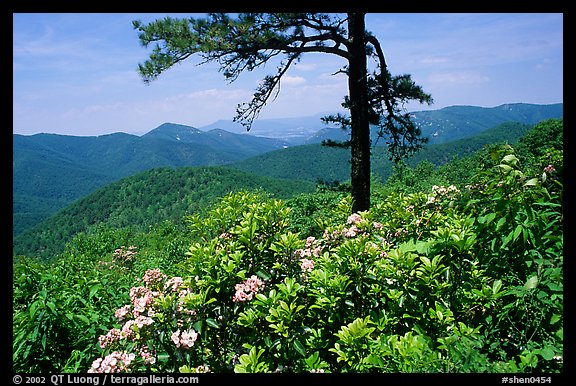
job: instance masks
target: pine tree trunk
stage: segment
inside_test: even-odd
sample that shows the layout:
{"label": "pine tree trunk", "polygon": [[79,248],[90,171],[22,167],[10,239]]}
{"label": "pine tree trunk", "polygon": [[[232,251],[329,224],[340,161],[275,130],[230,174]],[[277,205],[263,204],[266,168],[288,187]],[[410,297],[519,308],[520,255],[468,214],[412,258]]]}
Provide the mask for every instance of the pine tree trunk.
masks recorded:
{"label": "pine tree trunk", "polygon": [[348,28],[349,38],[351,43],[349,47],[349,72],[348,76],[351,124],[351,179],[353,204],[352,212],[367,211],[370,207],[370,136],[368,110],[367,68],[364,13],[353,13],[349,15]]}

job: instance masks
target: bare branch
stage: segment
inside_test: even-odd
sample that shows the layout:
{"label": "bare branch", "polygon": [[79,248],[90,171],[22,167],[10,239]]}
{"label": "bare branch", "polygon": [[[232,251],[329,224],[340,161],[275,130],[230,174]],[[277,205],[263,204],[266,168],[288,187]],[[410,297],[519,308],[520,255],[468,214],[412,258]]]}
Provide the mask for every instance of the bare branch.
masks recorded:
{"label": "bare branch", "polygon": [[240,122],[248,131],[250,130],[254,120],[258,117],[261,110],[266,104],[276,89],[274,99],[276,98],[280,90],[280,81],[282,77],[287,71],[290,66],[299,56],[299,54],[295,54],[290,56],[286,64],[282,64],[278,69],[277,75],[271,76],[267,76],[257,89],[250,103],[238,105],[237,110],[237,114],[233,121]]}

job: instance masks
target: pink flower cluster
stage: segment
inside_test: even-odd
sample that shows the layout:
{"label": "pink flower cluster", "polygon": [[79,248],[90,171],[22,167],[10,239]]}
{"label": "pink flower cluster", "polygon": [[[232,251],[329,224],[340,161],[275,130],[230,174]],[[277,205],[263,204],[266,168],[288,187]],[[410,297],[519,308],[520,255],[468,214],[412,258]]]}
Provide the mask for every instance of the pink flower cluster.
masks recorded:
{"label": "pink flower cluster", "polygon": [[130,291],[130,298],[133,304],[133,313],[135,317],[138,317],[140,314],[145,312],[147,307],[151,306],[154,302],[159,293],[151,290],[149,288],[140,286],[141,287],[132,287]]}
{"label": "pink flower cluster", "polygon": [[318,257],[321,255],[322,251],[322,247],[323,246],[319,245],[314,246],[314,244],[319,244],[315,241],[318,241],[313,237],[311,236],[307,238],[305,248],[303,249],[299,249],[295,251],[295,254],[301,257],[302,258],[310,257],[315,256],[313,257]]}
{"label": "pink flower cluster", "polygon": [[120,321],[124,320],[126,317],[130,312],[131,307],[130,305],[126,305],[120,308],[115,311],[114,316]]}
{"label": "pink flower cluster", "polygon": [[343,235],[348,238],[352,238],[356,236],[360,231],[360,229],[355,226],[357,225],[353,225],[349,228],[344,228],[343,231]]}
{"label": "pink flower cluster", "polygon": [[252,275],[251,277],[240,283],[235,286],[236,293],[233,297],[233,302],[242,302],[253,299],[254,294],[258,293],[264,286],[264,282],[257,277],[256,275]]}
{"label": "pink flower cluster", "polygon": [[[161,291],[169,291],[178,293],[179,301],[177,308],[189,315],[195,315],[195,311],[183,309],[181,302],[182,298],[190,293],[189,289],[183,287],[185,283],[181,277],[174,277],[166,280],[167,276],[158,269],[152,269],[146,271],[142,278],[145,286],[133,287],[129,290],[131,303],[116,310],[114,314],[119,321],[127,320],[121,329],[113,328],[105,335],[101,335],[98,339],[101,348],[111,350],[117,349],[115,343],[125,339],[133,342],[132,346],[136,354],[115,351],[106,357],[95,360],[89,372],[116,372],[125,371],[138,354],[145,366],[156,363],[156,353],[151,351],[147,344],[138,341],[143,337],[154,330],[144,330],[155,322],[153,318],[156,313],[154,307],[155,299],[162,295]],[[180,347],[189,348],[194,344],[198,334],[193,330],[182,332],[178,331],[172,335],[172,340]]]}
{"label": "pink flower cluster", "polygon": [[156,363],[156,359],[155,355],[150,352],[148,347],[146,346],[140,350],[140,356],[146,365]]}
{"label": "pink flower cluster", "polygon": [[98,358],[92,363],[91,367],[88,371],[88,373],[115,373],[123,371],[127,369],[135,358],[135,354],[129,354],[125,352],[118,352],[116,351],[103,358]]}
{"label": "pink flower cluster", "polygon": [[315,265],[314,261],[309,259],[303,258],[301,261],[301,270],[304,272],[310,272],[314,269],[314,265]]}
{"label": "pink flower cluster", "polygon": [[224,232],[219,235],[219,237],[220,239],[225,240],[231,240],[233,239],[233,235],[227,232]]}
{"label": "pink flower cluster", "polygon": [[161,284],[167,277],[166,275],[161,272],[158,268],[154,268],[156,269],[150,269],[146,271],[143,277],[143,280],[146,286],[150,288],[154,288]]}
{"label": "pink flower cluster", "polygon": [[139,329],[141,329],[145,326],[151,325],[154,320],[149,317],[144,316],[140,315],[136,319],[127,321],[122,328],[122,334],[124,338],[134,338],[134,330],[133,326],[135,326]]}
{"label": "pink flower cluster", "polygon": [[554,166],[553,165],[549,165],[544,168],[544,172],[549,173],[555,172],[556,170]]}
{"label": "pink flower cluster", "polygon": [[[348,228],[344,228],[342,231],[342,235],[347,238],[353,238],[364,231],[357,226],[358,225],[362,224],[364,221],[359,213],[354,213],[347,218],[347,224],[352,225]],[[374,221],[372,225],[374,229],[379,230],[383,229],[383,224]],[[364,224],[367,225],[369,224]]]}
{"label": "pink flower cluster", "polygon": [[432,187],[432,195],[428,196],[427,205],[439,202],[441,199],[446,198],[453,201],[460,192],[460,191],[456,186],[452,185],[447,187],[434,185]]}
{"label": "pink flower cluster", "polygon": [[356,213],[352,213],[347,219],[347,223],[350,224],[359,224],[361,221],[362,223],[362,218],[360,214]]}
{"label": "pink flower cluster", "polygon": [[334,242],[340,239],[342,235],[340,231],[336,229],[330,231],[327,229],[325,229],[322,238],[327,242]]}
{"label": "pink flower cluster", "polygon": [[111,328],[106,335],[102,335],[98,337],[99,344],[102,349],[106,348],[109,345],[121,339],[122,337],[122,331],[119,330],[115,328]]}
{"label": "pink flower cluster", "polygon": [[168,291],[177,292],[179,289],[183,284],[183,279],[180,277],[173,277],[166,281],[164,285],[164,291]]}
{"label": "pink flower cluster", "polygon": [[112,344],[122,339],[134,339],[136,335],[135,336],[135,331],[134,326],[141,330],[144,326],[148,326],[153,323],[153,319],[149,317],[144,316],[140,315],[135,320],[129,320],[123,325],[121,330],[114,328],[108,331],[107,335],[101,335],[98,339],[100,347],[103,349]]}
{"label": "pink flower cluster", "polygon": [[114,252],[113,256],[115,261],[117,261],[121,263],[131,263],[136,257],[137,252],[135,251],[136,247],[134,246],[124,247],[126,246],[120,246],[122,247],[116,249]]}
{"label": "pink flower cluster", "polygon": [[172,341],[173,341],[177,348],[182,347],[186,349],[191,348],[194,344],[198,337],[198,334],[192,329],[185,331],[180,332],[179,328],[178,330],[174,332],[171,336]]}

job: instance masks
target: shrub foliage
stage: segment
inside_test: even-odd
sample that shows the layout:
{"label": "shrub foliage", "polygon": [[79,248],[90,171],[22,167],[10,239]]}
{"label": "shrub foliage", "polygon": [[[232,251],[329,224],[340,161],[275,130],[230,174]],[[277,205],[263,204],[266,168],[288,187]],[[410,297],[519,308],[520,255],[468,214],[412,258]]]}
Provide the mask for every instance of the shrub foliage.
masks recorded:
{"label": "shrub foliage", "polygon": [[106,229],[76,236],[61,258],[50,264],[23,258],[14,263],[14,370],[21,372],[71,371],[117,372],[563,372],[563,239],[561,151],[552,146],[531,160],[507,144],[486,150],[474,178],[457,185],[432,185],[430,189],[388,189],[378,197],[370,211],[350,214],[351,204],[348,194],[324,191],[286,201],[271,198],[263,193],[238,192],[228,194],[206,214],[187,217],[185,230],[166,222],[145,233],[131,234],[127,231]]}

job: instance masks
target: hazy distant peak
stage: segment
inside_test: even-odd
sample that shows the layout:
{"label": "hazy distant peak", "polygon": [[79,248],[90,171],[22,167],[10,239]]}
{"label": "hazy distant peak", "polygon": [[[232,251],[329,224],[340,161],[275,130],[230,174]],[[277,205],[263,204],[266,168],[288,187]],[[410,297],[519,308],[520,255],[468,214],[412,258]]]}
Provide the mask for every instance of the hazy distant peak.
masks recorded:
{"label": "hazy distant peak", "polygon": [[142,136],[144,138],[154,138],[174,140],[178,141],[189,142],[193,138],[203,133],[202,131],[190,126],[180,124],[170,123],[164,123],[147,133]]}

